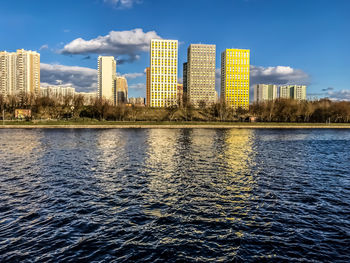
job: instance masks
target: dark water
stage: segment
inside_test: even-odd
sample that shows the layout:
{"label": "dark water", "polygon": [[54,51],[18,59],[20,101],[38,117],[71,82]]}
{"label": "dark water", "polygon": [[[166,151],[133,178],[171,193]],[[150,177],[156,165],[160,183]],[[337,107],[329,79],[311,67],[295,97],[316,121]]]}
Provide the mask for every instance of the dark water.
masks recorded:
{"label": "dark water", "polygon": [[340,130],[204,130],[200,129],[156,130],[0,130],[0,262],[176,262],[231,262],[350,262],[350,131]]}

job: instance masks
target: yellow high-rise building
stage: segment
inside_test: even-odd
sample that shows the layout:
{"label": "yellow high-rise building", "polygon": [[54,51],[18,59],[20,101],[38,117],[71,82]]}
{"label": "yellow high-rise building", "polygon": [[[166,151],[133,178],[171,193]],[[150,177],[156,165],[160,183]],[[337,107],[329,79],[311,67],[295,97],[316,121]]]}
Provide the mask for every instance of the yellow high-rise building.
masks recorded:
{"label": "yellow high-rise building", "polygon": [[222,53],[221,60],[221,100],[225,102],[228,106],[236,108],[240,107],[245,109],[249,109],[249,83],[250,61],[250,50],[244,49],[227,49]]}
{"label": "yellow high-rise building", "polygon": [[147,67],[146,70],[146,104],[149,108],[150,107],[151,97],[150,99],[151,95],[151,74],[150,67]]}
{"label": "yellow high-rise building", "polygon": [[152,39],[150,47],[150,65],[151,76],[150,99],[150,107],[165,107],[177,104],[177,77],[178,55],[178,41],[174,40]]}

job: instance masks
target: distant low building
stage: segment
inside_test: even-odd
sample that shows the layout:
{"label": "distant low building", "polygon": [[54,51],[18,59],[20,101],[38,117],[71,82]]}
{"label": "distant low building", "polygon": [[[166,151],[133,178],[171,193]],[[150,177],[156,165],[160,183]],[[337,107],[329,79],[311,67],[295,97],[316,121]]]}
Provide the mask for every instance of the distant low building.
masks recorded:
{"label": "distant low building", "polygon": [[75,96],[83,96],[84,100],[84,104],[86,105],[90,105],[94,103],[94,102],[98,96],[97,92],[77,92],[76,91]]}
{"label": "distant low building", "polygon": [[278,98],[278,89],[277,85],[269,84],[258,84],[254,86],[254,102],[262,102],[272,100],[274,100]]}
{"label": "distant low building", "polygon": [[75,88],[68,86],[51,85],[51,86],[40,87],[40,92],[42,97],[61,98],[68,96],[74,97],[75,93]]}
{"label": "distant low building", "polygon": [[129,99],[129,103],[136,106],[145,106],[145,98],[141,97],[136,98],[132,97],[130,98]]}
{"label": "distant low building", "polygon": [[306,91],[307,87],[304,85],[284,85],[279,87],[280,94],[280,98],[290,99],[301,100],[306,100]]}

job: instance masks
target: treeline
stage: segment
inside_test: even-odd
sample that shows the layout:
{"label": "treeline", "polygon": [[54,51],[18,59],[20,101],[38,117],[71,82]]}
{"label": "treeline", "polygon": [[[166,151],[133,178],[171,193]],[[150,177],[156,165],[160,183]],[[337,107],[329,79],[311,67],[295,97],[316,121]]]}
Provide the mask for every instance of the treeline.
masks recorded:
{"label": "treeline", "polygon": [[14,113],[16,109],[31,109],[32,113],[32,119],[55,119],[59,120],[66,119],[90,119],[114,121],[230,121],[249,121],[251,117],[255,117],[256,121],[265,122],[329,122],[346,123],[350,121],[350,102],[342,101],[337,102],[326,99],[322,99],[317,101],[301,101],[282,99],[260,103],[255,103],[251,105],[249,110],[239,108],[235,109],[229,107],[223,103],[218,103],[207,105],[205,102],[201,103],[199,108],[195,108],[191,104],[184,102],[181,107],[174,106],[163,108],[155,108],[131,106],[119,105],[121,106],[112,106],[109,101],[105,100],[96,99],[87,104],[82,96],[69,96],[58,99],[49,97],[34,97],[30,96],[19,98],[12,96],[4,97],[0,95],[0,107],[1,113],[4,109],[6,120],[15,119]]}

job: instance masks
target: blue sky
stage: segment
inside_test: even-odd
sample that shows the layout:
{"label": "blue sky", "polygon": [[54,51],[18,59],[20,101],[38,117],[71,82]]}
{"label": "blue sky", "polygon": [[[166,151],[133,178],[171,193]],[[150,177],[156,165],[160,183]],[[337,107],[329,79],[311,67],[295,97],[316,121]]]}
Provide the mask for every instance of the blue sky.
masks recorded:
{"label": "blue sky", "polygon": [[247,48],[251,50],[251,84],[266,82],[280,84],[291,83],[308,84],[308,95],[338,99],[350,99],[350,1],[345,0],[201,0],[61,0],[31,0],[2,1],[0,12],[0,50],[14,51],[19,48],[38,50],[41,54],[42,82],[52,84],[72,84],[80,91],[96,89],[96,79],[97,58],[99,54],[116,56],[119,61],[117,71],[128,78],[130,96],[145,96],[145,80],[144,69],[148,66],[149,56],[148,49],[149,39],[153,37],[179,40],[179,78],[182,78],[182,63],[186,61],[187,48],[190,43],[205,43],[217,45],[217,68],[219,73],[220,61],[220,53],[226,48]]}

